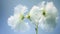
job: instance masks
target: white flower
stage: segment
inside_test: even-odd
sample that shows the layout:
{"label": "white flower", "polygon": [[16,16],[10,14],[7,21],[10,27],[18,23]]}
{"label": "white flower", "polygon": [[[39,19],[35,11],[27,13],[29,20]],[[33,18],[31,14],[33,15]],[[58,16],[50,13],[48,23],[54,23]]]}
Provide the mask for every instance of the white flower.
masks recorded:
{"label": "white flower", "polygon": [[24,13],[26,12],[24,12],[26,9],[26,7],[21,5],[19,5],[14,8],[15,10],[14,11],[14,15],[9,17],[8,20],[8,25],[13,29],[16,31],[20,31],[24,32],[29,30],[30,28],[29,24],[24,22]]}
{"label": "white flower", "polygon": [[56,26],[56,22],[57,18],[56,20],[57,16],[58,18],[57,14],[58,16],[57,12],[58,14],[57,9],[54,5],[53,2],[47,2],[46,5],[44,1],[43,0],[42,4],[41,4],[38,6],[33,6],[30,12],[30,18],[35,24],[39,23],[37,24],[43,29],[47,31],[52,31]]}
{"label": "white flower", "polygon": [[41,28],[47,31],[51,31],[55,28],[57,23],[56,22],[58,16],[57,13],[57,9],[54,5],[53,2],[47,2],[47,4],[45,6],[43,10],[42,8],[43,14],[42,12],[41,18],[39,22],[41,24],[39,24]]}
{"label": "white flower", "polygon": [[31,10],[30,11],[29,15],[31,20],[33,23],[34,24],[40,24],[38,23],[41,17],[42,12],[41,8],[42,10],[42,6],[43,8],[44,6],[45,1],[43,1],[41,5],[40,3],[40,6],[33,6]]}

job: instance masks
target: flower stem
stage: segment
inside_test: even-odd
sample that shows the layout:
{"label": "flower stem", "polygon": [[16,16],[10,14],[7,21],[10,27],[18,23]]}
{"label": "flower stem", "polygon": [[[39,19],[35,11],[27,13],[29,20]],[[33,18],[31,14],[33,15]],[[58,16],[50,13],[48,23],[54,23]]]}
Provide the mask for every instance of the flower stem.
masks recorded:
{"label": "flower stem", "polygon": [[36,33],[37,34],[38,34],[38,24],[37,24],[35,29]]}

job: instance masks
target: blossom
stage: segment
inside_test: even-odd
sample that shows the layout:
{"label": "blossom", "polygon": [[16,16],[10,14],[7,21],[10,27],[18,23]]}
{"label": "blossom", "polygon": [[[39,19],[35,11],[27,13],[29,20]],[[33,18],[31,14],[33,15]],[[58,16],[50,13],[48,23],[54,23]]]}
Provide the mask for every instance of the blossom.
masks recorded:
{"label": "blossom", "polygon": [[31,21],[35,24],[37,24],[40,19],[40,11],[39,7],[35,6],[33,6],[32,9],[31,9],[29,14],[30,16]]}
{"label": "blossom", "polygon": [[31,9],[29,14],[30,18],[30,19],[33,23],[34,24],[40,24],[38,23],[41,17],[41,12],[42,14],[41,8],[44,7],[44,3],[46,2],[41,2],[43,3],[39,6],[33,6]]}
{"label": "blossom", "polygon": [[31,10],[30,11],[29,15],[31,20],[35,23],[33,24],[37,24],[38,22],[38,26],[44,30],[48,31],[52,31],[56,26],[57,22],[56,23],[58,15],[57,9],[54,5],[53,2],[47,2],[47,4],[44,0],[39,6],[33,6]]}
{"label": "blossom", "polygon": [[39,19],[40,26],[41,28],[47,31],[51,31],[54,30],[55,26],[56,28],[58,14],[57,9],[54,5],[53,2],[47,2],[44,8],[43,10],[42,8],[43,13],[42,13],[40,21]]}
{"label": "blossom", "polygon": [[25,21],[24,17],[25,19],[24,14],[26,12],[27,8],[25,6],[19,5],[15,7],[14,10],[14,15],[9,17],[8,20],[8,25],[13,29],[16,31],[20,31],[24,32],[29,30],[30,28],[29,24],[26,22]]}

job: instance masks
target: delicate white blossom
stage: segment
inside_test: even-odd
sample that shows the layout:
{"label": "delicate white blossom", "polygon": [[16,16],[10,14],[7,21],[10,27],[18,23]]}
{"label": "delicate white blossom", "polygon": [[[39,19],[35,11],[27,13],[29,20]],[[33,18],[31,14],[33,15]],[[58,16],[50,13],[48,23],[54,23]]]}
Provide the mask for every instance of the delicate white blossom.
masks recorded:
{"label": "delicate white blossom", "polygon": [[56,26],[56,22],[58,15],[57,9],[54,5],[53,2],[49,2],[45,3],[44,1],[38,6],[33,6],[30,12],[30,18],[36,25],[38,22],[38,26],[41,26],[39,27],[47,31],[52,31]]}
{"label": "delicate white blossom", "polygon": [[44,8],[43,10],[42,8],[43,14],[42,13],[41,18],[39,22],[40,23],[40,27],[45,30],[47,31],[51,31],[55,28],[57,23],[56,22],[58,16],[57,15],[57,9],[54,5],[53,2],[47,2]]}
{"label": "delicate white blossom", "polygon": [[26,12],[26,7],[21,5],[19,5],[15,7],[14,10],[14,15],[9,17],[8,20],[8,25],[13,29],[16,31],[20,31],[24,32],[29,30],[30,28],[29,24],[26,22],[25,24],[24,19],[25,17],[24,16],[25,10]]}
{"label": "delicate white blossom", "polygon": [[30,11],[30,15],[29,13],[30,17],[30,18],[34,24],[37,24],[39,21],[41,16],[40,13],[41,15],[40,8],[37,6],[33,6],[31,10]]}

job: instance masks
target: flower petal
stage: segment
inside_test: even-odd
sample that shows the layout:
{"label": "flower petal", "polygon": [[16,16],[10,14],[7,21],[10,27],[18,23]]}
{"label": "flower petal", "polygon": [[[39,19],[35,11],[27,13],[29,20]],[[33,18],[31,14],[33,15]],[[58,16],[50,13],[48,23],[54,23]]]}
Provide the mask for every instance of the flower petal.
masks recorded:
{"label": "flower petal", "polygon": [[35,25],[37,23],[40,18],[41,11],[40,11],[39,7],[35,6],[33,6],[30,12],[30,17],[33,22],[35,22]]}
{"label": "flower petal", "polygon": [[48,14],[53,15],[56,17],[57,15],[57,8],[54,6],[53,2],[48,2],[46,5],[46,10]]}
{"label": "flower petal", "polygon": [[29,30],[30,28],[29,24],[27,23],[21,22],[23,23],[17,23],[16,27],[15,28],[16,31],[19,31],[24,32]]}
{"label": "flower petal", "polygon": [[20,20],[20,15],[16,15],[15,13],[15,15],[10,17],[9,19],[8,17],[8,25],[13,29],[16,31],[20,31],[24,32],[29,30],[30,27],[28,23],[24,23],[24,20]]}
{"label": "flower petal", "polygon": [[22,13],[23,14],[27,11],[27,7],[22,5],[17,5],[14,9],[14,14],[18,14]]}
{"label": "flower petal", "polygon": [[45,18],[41,18],[39,22],[40,22],[39,26],[44,30],[49,31],[55,30],[54,29],[56,26],[56,18],[51,16]]}

